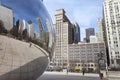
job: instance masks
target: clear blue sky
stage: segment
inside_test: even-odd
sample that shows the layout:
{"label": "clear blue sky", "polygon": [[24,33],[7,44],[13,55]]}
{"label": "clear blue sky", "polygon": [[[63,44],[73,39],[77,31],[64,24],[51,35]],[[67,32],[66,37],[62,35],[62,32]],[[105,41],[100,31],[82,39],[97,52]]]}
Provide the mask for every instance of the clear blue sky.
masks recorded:
{"label": "clear blue sky", "polygon": [[70,20],[72,22],[76,22],[74,21],[78,22],[79,25],[81,29],[81,36],[82,38],[85,37],[85,29],[91,27],[95,28],[96,33],[98,29],[97,20],[98,18],[102,18],[102,5],[104,0],[43,0],[44,3],[49,12],[50,15],[53,21],[54,24],[55,20],[55,12],[56,10],[61,8],[65,9],[66,13],[66,14]]}

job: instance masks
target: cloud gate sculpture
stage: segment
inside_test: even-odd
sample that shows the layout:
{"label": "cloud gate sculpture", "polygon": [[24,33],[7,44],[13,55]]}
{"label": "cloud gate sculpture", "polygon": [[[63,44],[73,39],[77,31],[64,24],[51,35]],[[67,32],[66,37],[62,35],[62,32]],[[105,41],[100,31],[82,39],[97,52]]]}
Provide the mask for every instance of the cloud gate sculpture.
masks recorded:
{"label": "cloud gate sculpture", "polygon": [[55,41],[54,31],[53,27],[52,22],[49,15],[44,6],[42,0],[1,0],[0,3],[0,80],[36,80],[45,70],[48,64],[52,57]]}

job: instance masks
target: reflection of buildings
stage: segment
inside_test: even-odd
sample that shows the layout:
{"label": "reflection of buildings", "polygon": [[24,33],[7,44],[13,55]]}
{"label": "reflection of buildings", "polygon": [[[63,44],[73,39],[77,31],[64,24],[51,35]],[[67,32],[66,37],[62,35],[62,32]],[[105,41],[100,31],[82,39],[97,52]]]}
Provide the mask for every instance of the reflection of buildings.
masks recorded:
{"label": "reflection of buildings", "polygon": [[39,39],[40,36],[38,32],[35,31],[34,33],[35,35],[35,39]]}
{"label": "reflection of buildings", "polygon": [[19,20],[16,22],[16,26],[18,29],[18,36],[22,36],[22,31],[23,33],[24,27],[23,20]]}
{"label": "reflection of buildings", "polygon": [[4,28],[9,31],[13,28],[13,13],[12,9],[3,5],[0,5],[0,20],[2,20],[4,25]]}
{"label": "reflection of buildings", "polygon": [[[36,80],[45,70],[48,64],[49,60],[49,53],[53,54],[53,53],[47,50],[39,44],[40,40],[41,37],[42,39],[41,43],[42,43],[46,40],[47,43],[49,39],[48,38],[49,31],[47,29],[46,23],[44,20],[37,22],[40,24],[41,24],[42,21],[43,26],[42,26],[39,25],[40,31],[42,27],[44,27],[46,30],[46,34],[44,34],[44,31],[41,31],[41,34],[37,34],[39,33],[38,25],[36,22],[36,16],[42,16],[42,18],[48,18],[50,21],[49,16],[41,0],[35,0],[34,2],[37,3],[35,6],[41,10],[40,13],[36,10],[34,10],[33,6],[30,6],[35,4],[31,2],[33,2],[33,0],[26,1],[26,3],[24,0],[24,5],[22,0],[10,0],[12,1],[7,0],[3,0],[2,4],[4,4],[11,7],[12,8],[11,9],[7,8],[7,7],[0,6],[0,21],[4,23],[4,27],[8,30],[10,30],[9,34],[5,29],[6,33],[1,30],[0,35],[0,43],[2,43],[0,46],[3,49],[1,50],[0,51],[0,62],[2,62],[0,66],[0,80]],[[35,44],[30,49],[28,41],[29,42]],[[13,19],[12,10],[10,10],[13,9],[14,15],[14,25],[13,23]],[[42,36],[34,40],[29,40],[32,39],[34,37],[39,37],[37,36]],[[16,23],[17,19],[19,21]],[[1,35],[1,33],[3,34],[5,35]],[[29,5],[29,6],[27,5],[28,3]],[[31,9],[32,11],[32,12],[30,11]],[[51,48],[53,48],[52,45]],[[15,40],[18,39],[20,40]],[[52,24],[51,22],[50,24]],[[51,25],[50,27],[52,27]],[[35,33],[34,31],[35,29]],[[41,12],[42,11],[44,12]],[[37,12],[39,13],[36,13]],[[47,38],[44,38],[45,37]]]}
{"label": "reflection of buildings", "polygon": [[34,26],[32,21],[30,20],[26,23],[28,23],[27,26],[27,31],[29,39],[33,40],[34,36],[35,36],[34,33]]}
{"label": "reflection of buildings", "polygon": [[47,36],[49,37],[45,39],[49,39],[49,42],[48,47],[51,48],[53,43],[53,39],[52,34],[53,36],[52,32],[53,34],[51,27],[51,25],[48,19],[46,19],[46,24],[48,28],[49,34]]}
{"label": "reflection of buildings", "polygon": [[39,17],[36,18],[37,20],[40,32],[40,37],[41,43],[44,43],[45,41],[45,37],[44,36],[45,32],[41,21]]}
{"label": "reflection of buildings", "polygon": [[110,66],[114,68],[120,68],[120,0],[105,0],[104,5],[103,3],[104,18],[106,31],[106,35],[108,47],[109,56],[110,62]]}
{"label": "reflection of buildings", "polygon": [[[75,67],[79,67],[81,71],[83,67],[84,68],[89,71],[97,70],[98,68],[98,52],[99,54],[102,49],[104,52],[107,52],[105,51],[105,47],[104,43],[80,43],[76,44],[69,44],[69,63],[70,69],[74,69]],[[103,53],[105,54],[107,53]]]}
{"label": "reflection of buildings", "polygon": [[27,21],[27,22],[24,20],[19,20],[16,22],[16,26],[18,35],[17,34],[18,39],[29,39],[33,40],[34,36],[35,36],[34,33],[34,26],[31,20]]}

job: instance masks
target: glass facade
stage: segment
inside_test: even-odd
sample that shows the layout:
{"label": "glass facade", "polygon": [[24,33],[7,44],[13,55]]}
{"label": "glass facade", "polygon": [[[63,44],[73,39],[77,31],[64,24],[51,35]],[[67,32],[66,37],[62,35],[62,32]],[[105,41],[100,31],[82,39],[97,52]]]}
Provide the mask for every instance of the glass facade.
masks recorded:
{"label": "glass facade", "polygon": [[43,73],[47,66],[53,55],[53,51],[55,42],[54,30],[52,22],[48,13],[46,9],[43,4],[42,0],[34,0],[36,1],[30,0],[2,0],[0,6],[0,80],[34,80],[36,79]]}

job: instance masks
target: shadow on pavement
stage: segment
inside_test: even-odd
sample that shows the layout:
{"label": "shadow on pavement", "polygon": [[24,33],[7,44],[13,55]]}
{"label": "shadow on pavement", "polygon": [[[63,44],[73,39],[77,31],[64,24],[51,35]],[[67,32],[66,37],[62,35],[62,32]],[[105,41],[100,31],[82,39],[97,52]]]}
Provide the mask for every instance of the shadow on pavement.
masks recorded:
{"label": "shadow on pavement", "polygon": [[[24,65],[19,67],[19,68],[13,70],[7,73],[3,72],[4,73],[6,74],[2,74],[1,70],[0,73],[1,74],[3,75],[0,76],[0,80],[36,80],[41,74],[42,76],[42,74],[45,70],[48,63],[48,58],[46,57],[40,57]],[[8,67],[10,67],[9,65]],[[13,67],[15,67],[14,65]]]}

